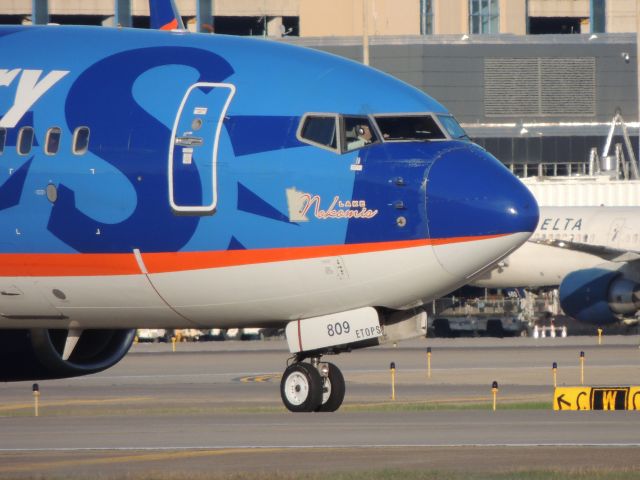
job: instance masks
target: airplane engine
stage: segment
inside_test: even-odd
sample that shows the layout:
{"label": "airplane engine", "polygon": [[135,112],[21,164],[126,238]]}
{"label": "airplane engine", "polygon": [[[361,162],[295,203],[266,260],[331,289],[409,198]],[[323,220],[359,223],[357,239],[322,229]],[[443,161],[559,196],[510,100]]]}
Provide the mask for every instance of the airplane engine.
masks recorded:
{"label": "airplane engine", "polygon": [[624,316],[634,315],[640,308],[640,284],[626,278],[619,272],[600,268],[592,268],[575,271],[567,275],[562,282],[559,289],[560,303],[565,313],[582,322],[596,324],[605,324],[617,322]]}
{"label": "airplane engine", "polygon": [[84,330],[72,352],[66,360],[63,353],[68,334],[67,330],[47,329],[32,329],[30,330],[0,330],[0,381],[40,380],[80,376],[99,372],[112,366],[122,359],[129,349],[135,337],[135,330]]}

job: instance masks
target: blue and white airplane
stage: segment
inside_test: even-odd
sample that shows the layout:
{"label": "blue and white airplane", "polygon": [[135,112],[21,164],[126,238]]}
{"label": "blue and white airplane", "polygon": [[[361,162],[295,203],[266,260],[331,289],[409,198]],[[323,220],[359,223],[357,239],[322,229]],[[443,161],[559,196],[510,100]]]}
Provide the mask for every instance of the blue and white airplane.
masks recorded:
{"label": "blue and white airplane", "polygon": [[292,358],[283,376],[280,393],[290,411],[334,411],[342,404],[345,391],[342,373],[321,356],[422,334],[426,314],[421,305],[459,287],[524,243],[537,226],[538,208],[532,195],[500,162],[472,142],[443,106],[419,91],[383,73],[336,56],[270,41],[169,31],[50,26],[0,27],[0,378],[4,381],[69,377],[93,373],[112,366],[128,352],[137,328],[223,328],[285,326]]}

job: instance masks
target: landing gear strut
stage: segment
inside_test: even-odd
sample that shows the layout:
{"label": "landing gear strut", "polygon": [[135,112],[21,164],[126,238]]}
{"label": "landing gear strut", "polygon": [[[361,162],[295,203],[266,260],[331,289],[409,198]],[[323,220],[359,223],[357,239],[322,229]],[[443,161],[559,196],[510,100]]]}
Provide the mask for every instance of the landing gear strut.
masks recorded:
{"label": "landing gear strut", "polygon": [[343,375],[334,364],[326,362],[320,362],[320,357],[312,357],[310,363],[297,361],[289,366],[285,371],[282,378],[280,388],[282,400],[287,409],[293,412],[333,412],[341,406],[345,393],[345,384]]}

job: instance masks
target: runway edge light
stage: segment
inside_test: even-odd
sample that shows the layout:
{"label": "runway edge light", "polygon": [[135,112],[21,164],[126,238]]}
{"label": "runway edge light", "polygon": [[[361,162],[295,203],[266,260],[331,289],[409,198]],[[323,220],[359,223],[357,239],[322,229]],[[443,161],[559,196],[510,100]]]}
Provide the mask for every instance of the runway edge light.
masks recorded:
{"label": "runway edge light", "polygon": [[34,383],[32,386],[32,390],[34,399],[34,416],[37,417],[39,416],[39,398],[40,394],[39,385],[38,383]]}
{"label": "runway edge light", "polygon": [[390,364],[391,378],[391,392],[392,390],[391,400],[394,401],[396,400],[395,389],[395,375],[396,367],[395,362],[391,362]]}
{"label": "runway edge light", "polygon": [[497,403],[498,383],[497,381],[493,381],[492,386],[493,406],[493,411],[496,411]]}

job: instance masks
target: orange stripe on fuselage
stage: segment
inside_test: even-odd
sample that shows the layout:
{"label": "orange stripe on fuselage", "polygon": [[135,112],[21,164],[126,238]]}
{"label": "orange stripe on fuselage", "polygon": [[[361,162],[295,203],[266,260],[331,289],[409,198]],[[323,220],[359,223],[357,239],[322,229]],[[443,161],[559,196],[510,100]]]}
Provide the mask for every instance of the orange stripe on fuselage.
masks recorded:
{"label": "orange stripe on fuselage", "polygon": [[[140,253],[148,273],[163,273],[289,261],[396,250],[422,246],[461,243],[500,237],[504,234],[472,237],[461,237],[442,239],[429,239],[387,242],[321,246],[242,250],[182,252]],[[0,277],[39,276],[98,276],[142,274],[133,252],[129,253],[71,253],[67,254],[53,253],[0,253]]]}
{"label": "orange stripe on fuselage", "polygon": [[57,253],[49,254],[0,254],[0,277],[39,276],[84,276],[107,275],[124,275],[141,273],[133,253],[129,254],[61,254]]}

